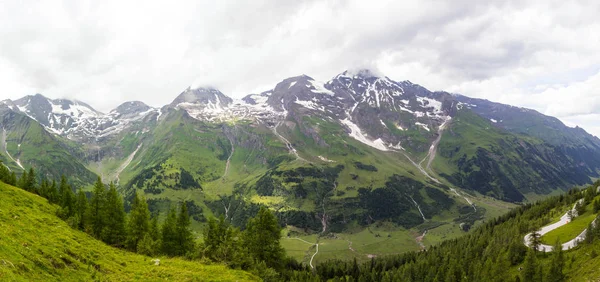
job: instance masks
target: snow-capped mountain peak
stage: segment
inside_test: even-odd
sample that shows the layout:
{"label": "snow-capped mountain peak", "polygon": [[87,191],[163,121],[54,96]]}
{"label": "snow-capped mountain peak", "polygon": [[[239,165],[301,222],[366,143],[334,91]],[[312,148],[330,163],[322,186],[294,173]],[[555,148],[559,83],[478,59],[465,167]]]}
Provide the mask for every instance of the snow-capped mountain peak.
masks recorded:
{"label": "snow-capped mountain peak", "polygon": [[[103,138],[117,133],[133,124],[140,124],[143,128],[147,122],[158,122],[169,112],[175,110],[184,110],[191,117],[202,121],[217,122],[236,120],[249,120],[269,124],[276,124],[287,118],[296,118],[308,115],[312,116],[317,115],[339,123],[344,126],[356,125],[365,136],[380,132],[393,125],[401,130],[419,128],[432,131],[448,118],[453,103],[445,103],[450,96],[431,92],[420,86],[407,81],[397,82],[369,70],[344,71],[325,84],[306,75],[287,78],[278,83],[273,89],[257,94],[250,94],[240,100],[233,100],[217,89],[208,87],[193,88],[189,87],[182,92],[168,105],[160,109],[153,108],[139,101],[125,102],[106,114],[100,113],[85,103],[63,99],[52,100],[40,95],[28,96],[13,102],[8,100],[2,103],[10,108],[15,108],[36,120],[52,132],[72,139]],[[384,136],[380,139],[387,144],[398,144],[399,139],[392,136]],[[354,127],[349,128],[358,133]]]}
{"label": "snow-capped mountain peak", "polygon": [[177,107],[181,105],[187,105],[192,104],[201,105],[209,109],[215,110],[219,110],[228,107],[233,101],[231,98],[225,95],[220,91],[216,89],[212,88],[203,88],[205,87],[197,88],[193,88],[189,87],[179,95],[170,105],[172,107]]}

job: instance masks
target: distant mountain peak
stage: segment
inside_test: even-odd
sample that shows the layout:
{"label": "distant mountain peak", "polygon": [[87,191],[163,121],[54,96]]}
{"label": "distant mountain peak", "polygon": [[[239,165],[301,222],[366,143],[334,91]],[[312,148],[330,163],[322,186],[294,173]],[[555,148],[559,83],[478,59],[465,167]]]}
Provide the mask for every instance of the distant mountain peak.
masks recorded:
{"label": "distant mountain peak", "polygon": [[378,78],[384,78],[385,76],[376,71],[369,69],[357,69],[353,70],[347,70],[335,77],[337,78],[342,77],[357,78],[361,79]]}
{"label": "distant mountain peak", "polygon": [[183,103],[204,105],[210,107],[219,108],[223,108],[229,106],[233,101],[231,98],[225,95],[220,91],[214,88],[210,87],[203,87],[195,88],[189,87],[179,95],[170,105],[172,107],[176,107]]}
{"label": "distant mountain peak", "polygon": [[139,113],[147,111],[152,108],[143,102],[139,101],[129,101],[123,103],[110,112],[121,114],[126,114]]}

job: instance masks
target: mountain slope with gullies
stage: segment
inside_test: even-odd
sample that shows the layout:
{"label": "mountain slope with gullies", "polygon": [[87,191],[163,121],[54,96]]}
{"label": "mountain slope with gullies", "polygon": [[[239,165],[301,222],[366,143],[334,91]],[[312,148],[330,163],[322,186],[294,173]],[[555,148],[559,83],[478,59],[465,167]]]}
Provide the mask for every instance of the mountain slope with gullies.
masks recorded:
{"label": "mountain slope with gullies", "polygon": [[[65,155],[84,165],[85,174],[97,173],[107,181],[115,181],[124,195],[129,198],[135,190],[148,196],[152,210],[165,211],[172,202],[188,200],[193,218],[200,224],[209,216],[223,216],[240,227],[261,204],[273,209],[291,234],[348,234],[376,226],[386,226],[403,234],[422,234],[426,229],[431,237],[441,241],[447,232],[454,233],[507,210],[513,204],[536,199],[554,191],[588,183],[600,170],[600,141],[582,130],[569,128],[556,119],[529,110],[442,92],[432,92],[421,86],[408,81],[395,81],[367,70],[343,72],[324,83],[305,75],[284,79],[271,89],[236,100],[213,88],[186,88],[172,103],[156,109],[139,102],[127,102],[105,115],[82,103],[63,100],[53,100],[37,95],[14,101],[3,101],[0,106],[14,121],[27,118],[67,149]],[[53,166],[53,160],[38,164],[22,156],[20,162],[25,166]],[[7,157],[6,163],[14,169],[20,168]],[[409,248],[419,248],[421,242],[412,241]]]}

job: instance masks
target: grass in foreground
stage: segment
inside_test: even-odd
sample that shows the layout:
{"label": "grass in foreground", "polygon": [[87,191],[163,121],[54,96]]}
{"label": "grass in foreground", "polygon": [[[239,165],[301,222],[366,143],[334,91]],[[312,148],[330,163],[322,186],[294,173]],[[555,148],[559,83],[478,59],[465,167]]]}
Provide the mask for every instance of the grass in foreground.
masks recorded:
{"label": "grass in foreground", "polygon": [[250,281],[259,279],[246,272],[229,269],[221,265],[204,265],[199,262],[186,261],[181,259],[160,258],[160,266],[155,266],[152,258],[113,248],[79,231],[71,229],[66,223],[55,216],[55,206],[48,204],[46,199],[0,182],[0,281],[88,281],[92,280],[107,281],[159,281],[163,280],[180,281]]}

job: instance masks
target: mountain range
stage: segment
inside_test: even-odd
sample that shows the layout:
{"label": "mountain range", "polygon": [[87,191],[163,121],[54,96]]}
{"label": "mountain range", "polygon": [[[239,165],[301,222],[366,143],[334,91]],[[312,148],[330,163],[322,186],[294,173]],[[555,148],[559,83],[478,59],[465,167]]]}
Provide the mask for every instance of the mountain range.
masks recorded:
{"label": "mountain range", "polygon": [[172,202],[187,200],[191,202],[190,214],[200,223],[208,216],[223,216],[238,225],[243,226],[249,212],[264,204],[276,212],[282,222],[304,232],[345,232],[353,226],[366,226],[378,222],[390,222],[401,228],[429,229],[448,223],[473,223],[488,216],[499,205],[489,204],[495,200],[512,203],[531,201],[555,191],[590,183],[600,173],[600,140],[581,129],[568,127],[557,119],[531,110],[440,91],[431,91],[409,81],[395,81],[367,70],[343,72],[324,83],[305,75],[284,79],[268,91],[248,95],[237,101],[212,88],[187,88],[169,104],[157,109],[138,101],[126,102],[107,113],[101,113],[86,103],[62,99],[49,99],[40,94],[0,102],[0,160],[16,173],[33,166],[42,176],[56,178],[62,174],[69,175],[76,186],[88,189],[98,174],[106,181],[114,181],[127,199],[136,191],[146,194],[152,210],[165,210]]}

